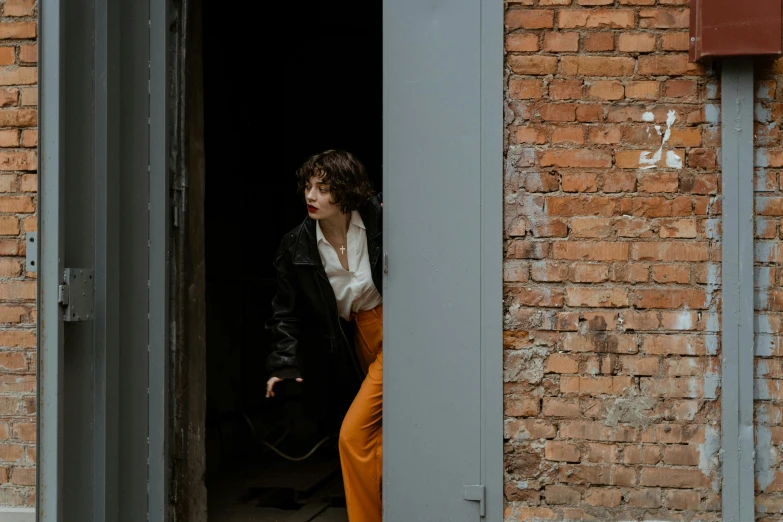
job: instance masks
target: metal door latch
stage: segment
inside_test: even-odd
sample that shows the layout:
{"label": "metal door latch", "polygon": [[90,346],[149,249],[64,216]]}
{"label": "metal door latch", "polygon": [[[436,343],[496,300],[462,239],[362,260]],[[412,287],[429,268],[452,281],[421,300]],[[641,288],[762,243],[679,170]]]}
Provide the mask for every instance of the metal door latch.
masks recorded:
{"label": "metal door latch", "polygon": [[486,517],[485,485],[465,485],[463,488],[463,500],[474,501],[479,502],[480,517]]}
{"label": "metal door latch", "polygon": [[58,290],[58,302],[63,308],[63,320],[67,322],[87,321],[93,319],[94,295],[94,270],[90,269],[78,269],[68,268],[64,270],[63,280],[63,284],[59,285]]}

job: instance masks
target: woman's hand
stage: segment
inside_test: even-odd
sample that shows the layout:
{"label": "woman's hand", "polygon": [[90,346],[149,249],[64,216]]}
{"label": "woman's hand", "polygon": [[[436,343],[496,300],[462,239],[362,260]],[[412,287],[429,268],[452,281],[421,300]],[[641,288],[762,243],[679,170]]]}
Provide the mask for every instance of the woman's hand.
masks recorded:
{"label": "woman's hand", "polygon": [[[276,383],[283,381],[284,379],[277,377],[272,377],[267,381],[266,390],[266,398],[274,397],[275,395],[273,389]],[[303,381],[302,378],[296,378],[295,380],[300,383]]]}

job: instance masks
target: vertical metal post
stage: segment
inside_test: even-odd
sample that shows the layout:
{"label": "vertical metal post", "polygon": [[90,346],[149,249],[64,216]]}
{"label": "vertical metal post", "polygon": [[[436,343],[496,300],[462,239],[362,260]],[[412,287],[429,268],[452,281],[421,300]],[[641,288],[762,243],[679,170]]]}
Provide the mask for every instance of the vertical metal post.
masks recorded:
{"label": "vertical metal post", "polygon": [[149,396],[149,474],[148,522],[163,522],[167,521],[168,490],[169,479],[167,435],[169,431],[168,386],[169,359],[168,354],[169,249],[170,213],[170,181],[168,173],[169,133],[168,73],[170,52],[168,6],[168,0],[150,0],[150,120],[149,151],[150,157],[149,190],[150,201],[149,232],[150,245],[149,254]]}
{"label": "vertical metal post", "polygon": [[481,347],[481,426],[481,444],[482,448],[481,467],[481,478],[486,497],[486,521],[503,520],[503,387],[502,262],[503,143],[502,139],[503,125],[503,18],[504,14],[502,2],[491,0],[481,0],[481,175]]}
{"label": "vertical metal post", "polygon": [[59,522],[62,517],[63,391],[63,328],[57,296],[57,291],[63,269],[63,232],[61,212],[63,202],[62,179],[62,150],[60,140],[62,125],[60,105],[62,91],[61,74],[62,55],[61,0],[42,0],[40,4],[39,31],[40,64],[40,91],[39,202],[38,344],[38,410],[37,509],[39,522]]}
{"label": "vertical metal post", "polygon": [[753,348],[754,344],[753,253],[753,167],[754,163],[753,144],[754,119],[753,61],[747,58],[723,60],[721,80],[722,100],[722,193],[723,197],[722,218],[722,385],[722,488],[723,520],[727,522],[744,522],[754,519]]}
{"label": "vertical metal post", "polygon": [[95,300],[95,409],[94,413],[95,439],[95,470],[94,513],[97,520],[117,520],[119,507],[118,466],[119,446],[119,353],[120,347],[119,276],[120,250],[119,227],[119,80],[120,74],[119,45],[120,41],[119,0],[97,0],[95,4],[95,102],[94,106],[95,128]]}

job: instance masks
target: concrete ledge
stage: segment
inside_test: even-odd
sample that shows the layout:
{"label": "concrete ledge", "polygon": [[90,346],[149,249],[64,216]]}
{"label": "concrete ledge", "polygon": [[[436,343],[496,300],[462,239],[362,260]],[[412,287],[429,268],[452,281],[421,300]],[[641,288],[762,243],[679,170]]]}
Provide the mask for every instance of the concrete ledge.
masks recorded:
{"label": "concrete ledge", "polygon": [[0,507],[0,522],[35,522],[35,508],[30,508]]}

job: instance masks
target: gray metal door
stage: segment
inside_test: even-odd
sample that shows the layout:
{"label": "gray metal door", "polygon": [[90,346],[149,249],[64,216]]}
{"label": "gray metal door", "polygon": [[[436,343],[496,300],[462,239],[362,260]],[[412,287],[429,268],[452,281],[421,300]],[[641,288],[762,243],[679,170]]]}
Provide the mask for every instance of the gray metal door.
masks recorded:
{"label": "gray metal door", "polygon": [[166,421],[168,215],[166,69],[169,23],[165,1],[104,0],[40,1],[41,91],[39,291],[38,520],[48,522],[165,520],[166,511]]}
{"label": "gray metal door", "polygon": [[385,248],[389,259],[384,292],[384,509],[386,522],[478,521],[484,510],[487,520],[502,521],[502,271],[502,0],[449,0],[445,1],[397,0],[384,2],[384,182]]}

